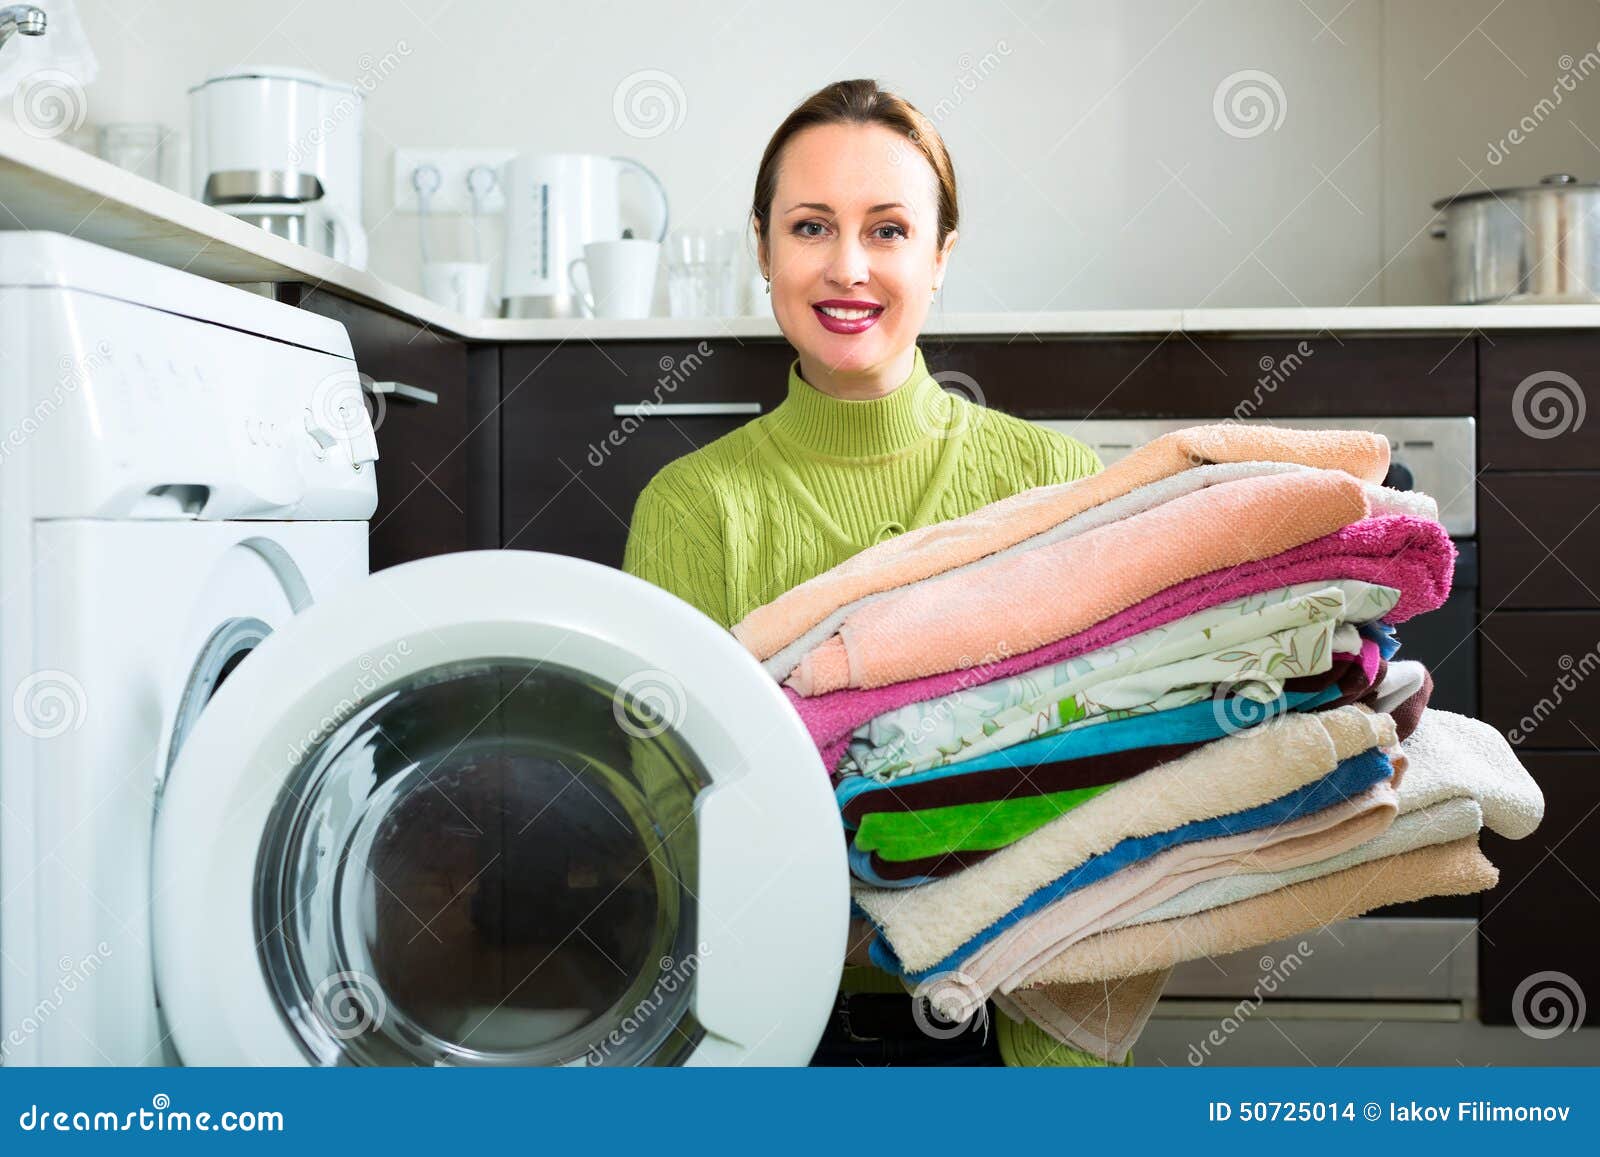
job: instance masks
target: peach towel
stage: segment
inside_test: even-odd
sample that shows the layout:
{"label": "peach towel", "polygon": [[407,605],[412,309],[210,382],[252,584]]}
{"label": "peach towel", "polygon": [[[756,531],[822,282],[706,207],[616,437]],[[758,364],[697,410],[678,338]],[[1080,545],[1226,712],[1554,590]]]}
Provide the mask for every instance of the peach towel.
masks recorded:
{"label": "peach towel", "polygon": [[1089,627],[1173,585],[1203,574],[1270,557],[1341,529],[1368,515],[1368,500],[1360,482],[1343,471],[1311,470],[1296,473],[1239,479],[1191,493],[1137,515],[973,572],[923,582],[871,603],[845,620],[836,634],[807,654],[786,682],[799,696],[816,696],[845,687],[871,688],[987,663],[1039,647]]}
{"label": "peach towel", "polygon": [[960,518],[921,527],[863,551],[754,610],[731,628],[737,640],[759,659],[767,659],[837,609],[863,597],[929,578],[1015,544],[1094,506],[1191,467],[1213,463],[1278,461],[1346,472],[1368,482],[1381,483],[1389,467],[1389,448],[1386,438],[1361,430],[1303,430],[1225,423],[1180,429],[1153,440],[1095,475],[1068,483],[1034,488],[990,504]]}
{"label": "peach towel", "polygon": [[1344,801],[1277,825],[1174,847],[1066,896],[1006,930],[961,964],[961,970],[986,996],[1005,986],[1007,978],[1029,976],[1071,945],[1121,923],[1197,883],[1231,873],[1281,870],[1324,860],[1380,835],[1393,821],[1400,807],[1393,776]]}
{"label": "peach towel", "polygon": [[1493,888],[1499,873],[1480,851],[1477,833],[1463,838],[1377,859],[1327,875],[1309,879],[1239,902],[1172,920],[1108,930],[1074,944],[1024,980],[1020,987],[1031,988],[1051,983],[1098,981],[1140,974],[1188,960],[1234,952],[1313,930],[1385,905],[1442,895],[1465,895]]}

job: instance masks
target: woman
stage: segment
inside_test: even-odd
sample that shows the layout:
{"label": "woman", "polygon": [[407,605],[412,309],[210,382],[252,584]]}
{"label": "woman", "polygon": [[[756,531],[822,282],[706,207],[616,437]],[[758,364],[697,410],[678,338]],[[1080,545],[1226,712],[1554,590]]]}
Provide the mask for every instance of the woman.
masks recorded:
{"label": "woman", "polygon": [[[623,569],[677,594],[726,627],[788,589],[893,535],[959,516],[1020,491],[1086,476],[1101,469],[1096,455],[1080,442],[948,393],[929,375],[916,342],[958,236],[956,183],[949,155],[935,127],[906,101],[865,79],[831,84],[802,102],[777,129],[759,162],[751,211],[759,261],[779,327],[799,356],[790,364],[786,398],[776,409],[661,469],[642,492],[633,512]],[[819,1051],[818,1062],[980,1063],[997,1050],[1008,1064],[1099,1064],[1095,1058],[1057,1044],[1037,1029],[990,1014],[993,1034],[920,1034],[898,982],[870,967],[847,967],[839,1009]]]}

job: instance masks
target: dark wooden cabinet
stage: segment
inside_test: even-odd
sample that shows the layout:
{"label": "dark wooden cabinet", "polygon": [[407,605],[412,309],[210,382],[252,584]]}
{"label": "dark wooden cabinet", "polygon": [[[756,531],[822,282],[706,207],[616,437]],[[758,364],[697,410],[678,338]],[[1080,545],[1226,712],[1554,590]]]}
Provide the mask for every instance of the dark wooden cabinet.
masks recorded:
{"label": "dark wooden cabinet", "polygon": [[[503,500],[500,543],[505,547],[566,553],[613,566],[620,566],[634,503],[643,487],[662,466],[712,441],[783,401],[791,352],[786,342],[726,341],[571,343],[506,347],[503,354],[501,407]],[[745,413],[683,412],[683,407],[742,407]],[[618,407],[650,407],[647,416],[617,415]]]}
{"label": "dark wooden cabinet", "polygon": [[[1543,749],[1589,748],[1600,741],[1600,611],[1565,610],[1544,612],[1501,610],[1486,613],[1479,629],[1485,644],[1481,649],[1482,717],[1523,747]],[[1596,839],[1600,842],[1600,828],[1597,824]]]}
{"label": "dark wooden cabinet", "polygon": [[[1533,1014],[1536,1002],[1573,983],[1591,995],[1600,987],[1600,817],[1600,607],[1600,422],[1586,410],[1600,383],[1600,333],[1483,334],[1478,337],[1479,535],[1482,562],[1480,676],[1481,717],[1509,736],[1546,797],[1545,819],[1533,836],[1514,842],[1484,832],[1482,849],[1501,871],[1500,885],[1482,897],[1479,980],[1481,1018],[1488,1024],[1509,1024]],[[1600,1023],[1592,1001],[1586,1023]]]}
{"label": "dark wooden cabinet", "polygon": [[1478,482],[1480,535],[1495,547],[1483,560],[1483,598],[1486,608],[1533,608],[1600,607],[1600,464],[1592,471],[1516,472],[1484,471]]}
{"label": "dark wooden cabinet", "polygon": [[1423,416],[1472,413],[1476,383],[1475,347],[1466,337],[1346,337],[1324,334],[1275,337],[1199,337],[1177,333],[1162,338],[979,337],[926,339],[921,343],[930,372],[971,396],[973,386],[985,404],[1028,419],[1062,418],[1245,417]]}
{"label": "dark wooden cabinet", "polygon": [[1516,842],[1484,833],[1481,848],[1500,871],[1500,883],[1482,896],[1479,951],[1480,1017],[1488,1024],[1541,1023],[1558,1005],[1538,1010],[1538,1001],[1555,999],[1563,990],[1570,1001],[1576,992],[1588,995],[1585,1025],[1600,1026],[1600,1003],[1593,998],[1600,989],[1600,855],[1596,855],[1596,823],[1600,818],[1600,752],[1592,750],[1563,752],[1523,751],[1520,758],[1544,791],[1547,813],[1537,832]]}
{"label": "dark wooden cabinet", "polygon": [[1479,402],[1480,466],[1488,470],[1600,470],[1600,414],[1587,415],[1590,402],[1600,403],[1600,334],[1585,333],[1489,334],[1478,338],[1480,369]]}

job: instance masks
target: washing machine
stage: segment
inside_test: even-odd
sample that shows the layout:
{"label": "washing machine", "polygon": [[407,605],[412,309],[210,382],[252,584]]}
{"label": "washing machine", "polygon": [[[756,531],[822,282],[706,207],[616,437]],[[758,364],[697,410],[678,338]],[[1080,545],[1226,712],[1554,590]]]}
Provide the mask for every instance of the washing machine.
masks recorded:
{"label": "washing machine", "polygon": [[368,575],[366,547],[378,443],[343,327],[269,300],[62,236],[0,234],[0,315],[13,339],[0,369],[0,679],[8,707],[0,724],[0,1058],[7,1064],[527,1065],[804,1064],[823,1030],[843,959],[848,907],[843,837],[819,757],[780,691],[724,630],[684,602],[616,570],[564,556],[494,550],[440,556]]}

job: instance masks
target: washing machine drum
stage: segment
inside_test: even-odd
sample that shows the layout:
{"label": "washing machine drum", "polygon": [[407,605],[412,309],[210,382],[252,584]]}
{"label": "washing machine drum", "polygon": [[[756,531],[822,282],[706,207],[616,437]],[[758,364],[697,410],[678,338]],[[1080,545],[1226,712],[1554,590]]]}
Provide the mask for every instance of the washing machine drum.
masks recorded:
{"label": "washing machine drum", "polygon": [[848,907],[843,836],[823,767],[801,723],[769,676],[722,628],[677,598],[613,569],[561,556],[495,550],[443,556],[383,571],[305,611],[249,653],[213,695],[170,763],[157,814],[154,897],[158,997],[181,1058],[188,1064],[804,1064],[822,1033],[843,959]]}

